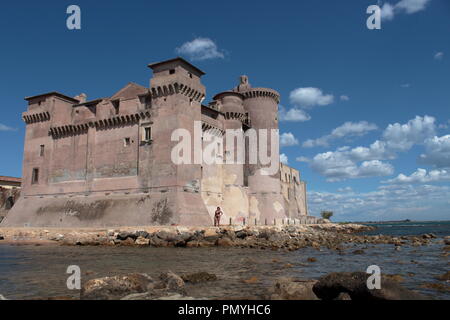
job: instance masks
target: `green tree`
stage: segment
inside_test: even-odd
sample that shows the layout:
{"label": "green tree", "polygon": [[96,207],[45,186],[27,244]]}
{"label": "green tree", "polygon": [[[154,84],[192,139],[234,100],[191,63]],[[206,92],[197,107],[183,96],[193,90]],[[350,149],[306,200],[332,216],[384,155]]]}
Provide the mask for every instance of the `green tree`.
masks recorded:
{"label": "green tree", "polygon": [[330,219],[333,215],[333,213],[334,212],[325,210],[321,212],[321,215],[323,219]]}

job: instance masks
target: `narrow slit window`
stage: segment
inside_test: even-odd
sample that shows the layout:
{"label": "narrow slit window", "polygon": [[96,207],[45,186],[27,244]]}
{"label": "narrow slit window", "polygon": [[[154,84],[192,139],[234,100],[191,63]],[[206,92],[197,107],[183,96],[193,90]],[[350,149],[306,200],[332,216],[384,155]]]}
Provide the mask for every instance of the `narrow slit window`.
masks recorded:
{"label": "narrow slit window", "polygon": [[124,147],[130,146],[131,142],[130,138],[128,137],[126,138],[124,138]]}
{"label": "narrow slit window", "polygon": [[32,184],[37,184],[39,181],[39,169],[37,168],[33,168],[32,175]]}
{"label": "narrow slit window", "polygon": [[46,145],[40,145],[40,157],[43,157],[44,156],[45,146]]}

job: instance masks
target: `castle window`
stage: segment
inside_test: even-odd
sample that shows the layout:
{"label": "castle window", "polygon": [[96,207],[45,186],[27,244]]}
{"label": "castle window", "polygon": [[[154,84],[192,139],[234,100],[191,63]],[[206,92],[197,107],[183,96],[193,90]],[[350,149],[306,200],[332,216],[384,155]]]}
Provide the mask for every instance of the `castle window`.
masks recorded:
{"label": "castle window", "polygon": [[32,179],[31,183],[33,184],[37,184],[39,181],[39,169],[37,168],[33,168],[32,175]]}
{"label": "castle window", "polygon": [[189,72],[188,74],[190,78],[194,78],[193,77],[192,73]]}
{"label": "castle window", "polygon": [[151,126],[147,125],[147,126],[142,127],[142,133],[141,138],[143,142],[151,142],[152,138],[152,133]]}
{"label": "castle window", "polygon": [[46,145],[40,145],[40,157],[43,157],[44,156],[45,146]]}
{"label": "castle window", "polygon": [[124,147],[130,146],[131,142],[130,138],[128,137],[124,139]]}
{"label": "castle window", "polygon": [[175,69],[170,69],[169,72],[169,74],[175,74]]}

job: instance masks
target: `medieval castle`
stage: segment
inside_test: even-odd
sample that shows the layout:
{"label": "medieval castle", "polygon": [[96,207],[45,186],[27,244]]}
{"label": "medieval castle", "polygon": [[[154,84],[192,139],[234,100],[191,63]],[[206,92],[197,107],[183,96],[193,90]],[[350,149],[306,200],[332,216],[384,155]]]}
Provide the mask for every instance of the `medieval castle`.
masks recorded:
{"label": "medieval castle", "polygon": [[[273,89],[252,87],[244,75],[235,89],[217,94],[208,105],[202,104],[206,88],[201,84],[202,71],[181,57],[148,65],[154,71],[149,88],[130,83],[111,97],[87,101],[84,93],[74,98],[57,92],[48,93],[26,98],[28,110],[22,114],[26,125],[21,196],[2,222],[2,226],[64,227],[164,225],[212,225],[215,210],[219,205],[224,213],[223,224],[246,224],[313,223],[316,219],[307,215],[306,187],[298,171],[278,162],[276,173],[264,175],[264,166],[248,162],[252,152],[245,148],[245,163],[224,164],[189,163],[175,164],[171,156],[174,147],[178,142],[171,137],[175,129],[181,128],[194,135],[195,123],[200,124],[200,135],[210,131],[220,138],[229,129],[245,132],[249,130],[278,129],[278,110],[279,94]],[[229,153],[229,142],[216,144],[222,156]],[[269,142],[267,152],[279,156],[278,146],[272,150]],[[212,142],[201,139],[203,147]]]}

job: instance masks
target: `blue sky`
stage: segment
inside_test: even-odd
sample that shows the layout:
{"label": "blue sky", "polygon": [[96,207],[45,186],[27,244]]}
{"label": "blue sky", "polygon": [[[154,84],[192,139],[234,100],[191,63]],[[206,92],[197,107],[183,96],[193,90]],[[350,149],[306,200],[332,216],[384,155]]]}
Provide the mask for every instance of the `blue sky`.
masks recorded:
{"label": "blue sky", "polygon": [[[0,166],[0,175],[20,176],[24,130],[20,115],[26,108],[24,97],[55,90],[73,96],[85,91],[89,99],[110,96],[131,80],[146,86],[152,73],[145,67],[148,63],[182,55],[207,73],[203,79],[209,100],[215,93],[234,87],[240,74],[247,74],[252,85],[275,88],[282,95],[280,131],[285,145],[282,150],[290,165],[300,170],[302,177],[308,183],[310,211],[315,214],[326,208],[335,211],[335,220],[428,219],[450,219],[450,0],[335,1],[331,0],[297,1],[140,1],[19,1],[4,3],[0,11],[1,69],[0,85],[2,96],[0,126],[0,140],[3,150]],[[383,9],[381,30],[368,30],[366,8],[376,3]],[[81,9],[81,30],[67,30],[66,25],[66,7],[76,3]]]}

